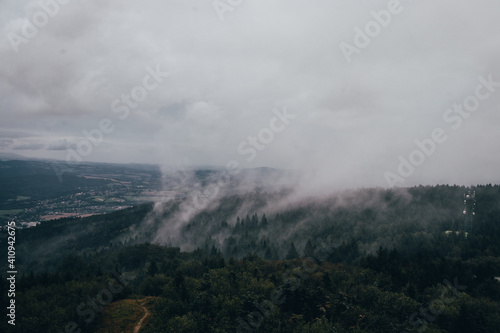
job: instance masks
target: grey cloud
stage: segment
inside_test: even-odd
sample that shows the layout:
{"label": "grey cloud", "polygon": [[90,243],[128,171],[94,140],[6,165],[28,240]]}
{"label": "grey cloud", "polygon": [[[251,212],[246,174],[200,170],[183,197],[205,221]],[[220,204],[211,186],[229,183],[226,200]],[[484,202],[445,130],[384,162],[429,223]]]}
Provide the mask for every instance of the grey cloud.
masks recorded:
{"label": "grey cloud", "polygon": [[12,145],[14,141],[12,139],[6,138],[0,138],[0,147],[8,147]]}
{"label": "grey cloud", "polygon": [[[347,63],[339,46],[341,42],[353,43],[355,26],[362,28],[373,19],[370,12],[387,8],[388,1],[383,0],[366,3],[339,1],[309,3],[296,1],[245,1],[221,21],[210,2],[197,0],[183,2],[154,0],[141,3],[129,1],[108,0],[97,2],[72,1],[61,7],[58,14],[16,53],[5,37],[0,44],[0,56],[4,65],[0,69],[0,115],[3,128],[13,132],[0,137],[15,138],[14,133],[37,133],[49,154],[64,149],[63,137],[72,142],[82,139],[82,131],[99,129],[99,123],[106,118],[113,122],[114,130],[103,135],[103,142],[85,159],[109,162],[141,162],[167,164],[178,159],[193,164],[224,165],[234,158],[244,167],[267,166],[310,170],[317,177],[309,183],[386,185],[383,172],[397,169],[399,155],[406,158],[415,147],[414,141],[428,137],[434,128],[442,127],[449,137],[404,184],[469,181],[499,178],[493,170],[500,168],[500,160],[494,152],[499,141],[497,107],[500,100],[500,90],[493,95],[454,132],[442,118],[443,112],[474,92],[478,76],[491,74],[500,82],[500,65],[498,61],[500,23],[496,14],[500,9],[500,1],[443,0],[439,2],[402,0],[403,12],[393,16],[391,22]],[[250,162],[238,153],[238,145],[269,125],[273,109],[285,107],[297,115],[296,119]],[[0,11],[0,31],[4,36],[11,31],[20,31],[19,18],[28,17],[39,8],[37,0],[11,2]],[[133,89],[154,81],[145,79],[148,69],[157,67],[172,74],[148,92],[144,99],[119,110],[112,108],[112,102],[132,96]],[[473,164],[490,165],[479,173]],[[461,157],[474,155],[474,164]],[[465,171],[450,173],[459,164]],[[490,133],[487,141],[480,140],[482,133]],[[1,146],[1,151],[10,152],[12,146]],[[29,143],[15,141],[17,148]]]}
{"label": "grey cloud", "polygon": [[53,143],[49,144],[46,150],[66,150],[70,148],[76,149],[76,145],[72,144],[71,144],[65,139],[61,139]]}
{"label": "grey cloud", "polygon": [[182,120],[185,116],[185,107],[183,104],[179,103],[174,103],[169,105],[160,107],[158,110],[158,114],[162,117],[166,117],[168,119],[173,121],[177,121]]}
{"label": "grey cloud", "polygon": [[12,148],[15,150],[40,150],[44,149],[45,145],[42,143],[26,143],[22,144],[16,145]]}
{"label": "grey cloud", "polygon": [[25,131],[8,130],[4,129],[0,129],[0,138],[24,138],[28,137],[37,136],[33,133],[32,133]]}

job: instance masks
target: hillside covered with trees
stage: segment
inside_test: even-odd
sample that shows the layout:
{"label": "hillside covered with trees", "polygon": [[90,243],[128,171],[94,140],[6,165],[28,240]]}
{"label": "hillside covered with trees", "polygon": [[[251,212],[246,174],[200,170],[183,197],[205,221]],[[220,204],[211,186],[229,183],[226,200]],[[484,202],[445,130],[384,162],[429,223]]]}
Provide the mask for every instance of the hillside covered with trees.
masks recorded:
{"label": "hillside covered with trees", "polygon": [[[289,191],[259,192],[216,198],[204,207],[194,208],[185,200],[143,205],[109,214],[79,219],[61,219],[18,231],[18,264],[20,273],[16,293],[19,309],[15,332],[86,332],[111,331],[111,325],[131,325],[141,317],[140,311],[148,311],[140,332],[479,332],[498,332],[500,325],[500,284],[494,277],[500,277],[500,186],[475,186],[477,206],[472,231],[466,234],[463,230],[463,195],[468,189],[458,186],[423,186],[404,189],[363,189],[338,193],[323,197],[299,198]],[[1,283],[3,302],[6,302],[6,278]],[[125,305],[132,305],[138,303],[134,316]],[[11,329],[2,321],[2,332]]]}

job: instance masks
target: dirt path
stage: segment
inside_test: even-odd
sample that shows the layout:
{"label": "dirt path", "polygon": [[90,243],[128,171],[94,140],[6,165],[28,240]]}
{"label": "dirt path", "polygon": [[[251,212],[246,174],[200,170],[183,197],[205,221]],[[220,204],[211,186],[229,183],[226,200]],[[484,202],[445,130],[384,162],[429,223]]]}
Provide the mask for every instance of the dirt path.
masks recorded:
{"label": "dirt path", "polygon": [[144,316],[143,316],[135,327],[134,329],[134,333],[139,333],[139,332],[142,327],[143,322],[147,317],[150,313],[149,311],[144,305],[148,300],[149,299],[144,299],[140,305],[144,310],[145,312]]}

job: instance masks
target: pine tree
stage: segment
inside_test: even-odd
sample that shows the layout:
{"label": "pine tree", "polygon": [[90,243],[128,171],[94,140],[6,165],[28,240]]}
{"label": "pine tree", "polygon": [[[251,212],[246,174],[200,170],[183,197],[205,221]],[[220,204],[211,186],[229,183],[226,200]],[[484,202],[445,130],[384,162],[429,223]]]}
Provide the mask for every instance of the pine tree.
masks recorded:
{"label": "pine tree", "polygon": [[292,242],[290,248],[287,253],[286,258],[287,260],[294,259],[299,257],[299,255],[297,251],[293,241]]}
{"label": "pine tree", "polygon": [[154,276],[154,275],[159,273],[159,269],[155,261],[152,261],[149,266],[148,273],[150,276]]}
{"label": "pine tree", "polygon": [[251,224],[252,228],[254,228],[258,227],[258,218],[256,213],[252,216],[251,220]]}
{"label": "pine tree", "polygon": [[273,257],[271,249],[268,246],[265,250],[264,257],[264,259],[268,260],[272,260]]}
{"label": "pine tree", "polygon": [[263,214],[261,221],[261,227],[263,227],[263,228],[267,227],[268,223],[268,221],[265,214]]}
{"label": "pine tree", "polygon": [[309,238],[304,249],[304,257],[309,257],[313,258],[314,256],[314,248],[310,239]]}

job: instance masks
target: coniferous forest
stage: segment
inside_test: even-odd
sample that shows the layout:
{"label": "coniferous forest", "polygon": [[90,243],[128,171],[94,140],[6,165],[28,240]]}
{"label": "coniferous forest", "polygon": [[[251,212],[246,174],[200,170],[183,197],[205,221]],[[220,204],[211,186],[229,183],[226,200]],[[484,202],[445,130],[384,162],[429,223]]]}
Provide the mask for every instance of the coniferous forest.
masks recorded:
{"label": "coniferous forest", "polygon": [[399,1],[175,0],[124,1],[120,0],[0,0],[0,308],[0,333],[500,333],[500,112],[500,0]]}
{"label": "coniferous forest", "polygon": [[[500,185],[475,186],[476,206],[471,230],[464,230],[464,195],[470,188],[444,185],[388,189],[361,189],[342,192],[323,197],[297,198],[287,191],[273,192],[256,191],[243,195],[227,195],[195,210],[183,199],[163,203],[145,204],[108,214],[81,218],[67,218],[42,223],[36,227],[16,230],[18,278],[15,291],[17,311],[14,332],[132,332],[139,327],[141,332],[494,332],[500,331]],[[7,308],[8,281],[4,275],[0,283],[3,308]],[[13,328],[2,320],[0,331],[7,332]],[[1,238],[3,249],[8,239]]]}

